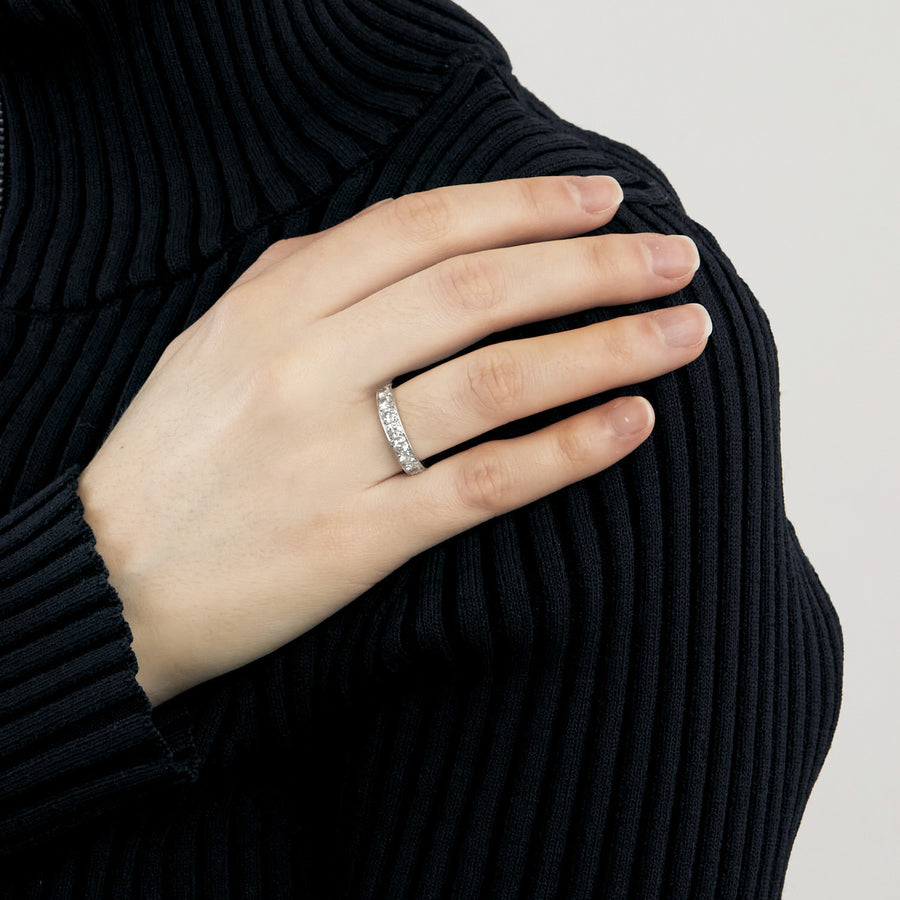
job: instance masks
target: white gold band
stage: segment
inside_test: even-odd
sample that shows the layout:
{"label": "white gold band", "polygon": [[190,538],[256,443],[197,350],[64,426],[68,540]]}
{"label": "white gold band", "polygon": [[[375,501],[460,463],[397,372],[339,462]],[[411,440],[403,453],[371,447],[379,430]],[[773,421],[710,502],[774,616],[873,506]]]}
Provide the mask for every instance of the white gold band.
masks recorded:
{"label": "white gold band", "polygon": [[416,456],[401,422],[395,403],[392,391],[392,382],[389,382],[376,392],[377,406],[382,426],[400,464],[407,475],[414,475],[420,473],[426,469]]}

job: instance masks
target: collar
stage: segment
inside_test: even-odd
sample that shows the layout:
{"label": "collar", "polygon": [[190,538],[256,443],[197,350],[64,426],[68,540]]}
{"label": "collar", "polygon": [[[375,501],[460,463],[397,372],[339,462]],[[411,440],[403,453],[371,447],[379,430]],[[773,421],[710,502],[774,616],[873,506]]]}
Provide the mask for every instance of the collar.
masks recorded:
{"label": "collar", "polygon": [[337,206],[349,215],[371,201],[361,195],[429,103],[434,103],[465,62],[509,61],[500,43],[482,24],[450,0],[267,0],[244,4],[221,0],[0,0],[0,27],[5,55],[0,55],[0,96],[5,116],[4,187],[0,220],[0,305],[45,310],[108,302],[141,286],[191,277],[260,225],[327,199],[344,184]]}

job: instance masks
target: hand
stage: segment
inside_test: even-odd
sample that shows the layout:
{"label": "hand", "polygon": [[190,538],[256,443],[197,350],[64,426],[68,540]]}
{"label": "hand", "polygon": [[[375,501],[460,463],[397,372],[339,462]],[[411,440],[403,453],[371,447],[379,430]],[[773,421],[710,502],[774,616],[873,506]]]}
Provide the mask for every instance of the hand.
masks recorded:
{"label": "hand", "polygon": [[[670,294],[689,283],[699,261],[694,243],[683,237],[614,234],[562,240],[606,224],[618,208],[622,191],[613,179],[552,176],[443,187],[383,202],[326,231],[273,244],[206,313],[168,345],[154,369],[79,479],[79,496],[133,633],[139,680],[153,703],[263,656],[319,624],[419,552],[614,464],[648,437],[653,425],[653,410],[644,398],[619,398],[519,438],[483,442],[410,476],[404,474],[382,429],[374,395],[389,380],[439,361],[496,331],[590,307],[632,302]],[[489,345],[437,366],[395,387],[394,397],[412,446],[422,460],[512,420],[619,386],[638,383],[689,363],[705,348],[706,311],[696,303],[619,318],[575,330]],[[576,184],[598,187],[605,197],[602,214],[584,211]],[[667,345],[660,324],[678,316],[682,345]],[[652,249],[672,255],[667,277],[652,270]]]}

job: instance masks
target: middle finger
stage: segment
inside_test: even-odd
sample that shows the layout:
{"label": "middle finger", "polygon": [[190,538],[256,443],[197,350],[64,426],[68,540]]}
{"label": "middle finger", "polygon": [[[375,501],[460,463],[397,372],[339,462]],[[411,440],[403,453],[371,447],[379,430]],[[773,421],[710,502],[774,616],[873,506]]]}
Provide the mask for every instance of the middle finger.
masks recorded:
{"label": "middle finger", "polygon": [[360,390],[367,396],[398,375],[422,368],[452,355],[487,335],[526,323],[594,307],[641,301],[674,293],[688,284],[700,263],[696,244],[688,237],[646,233],[591,236],[480,251],[445,260],[379,291],[318,323],[339,343],[352,335],[352,355],[340,376],[348,381],[344,389]]}

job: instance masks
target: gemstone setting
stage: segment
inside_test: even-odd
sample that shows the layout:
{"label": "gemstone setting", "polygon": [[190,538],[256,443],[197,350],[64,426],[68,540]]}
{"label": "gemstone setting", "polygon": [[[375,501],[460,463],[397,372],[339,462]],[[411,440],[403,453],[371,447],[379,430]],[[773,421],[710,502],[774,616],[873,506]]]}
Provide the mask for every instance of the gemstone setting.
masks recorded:
{"label": "gemstone setting", "polygon": [[392,382],[389,382],[376,392],[377,407],[384,432],[401,466],[406,474],[413,475],[418,474],[426,469],[416,456],[401,422],[395,403],[392,391]]}

